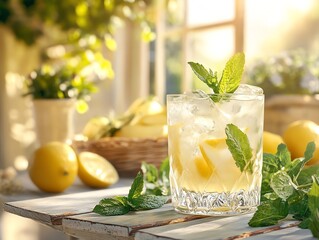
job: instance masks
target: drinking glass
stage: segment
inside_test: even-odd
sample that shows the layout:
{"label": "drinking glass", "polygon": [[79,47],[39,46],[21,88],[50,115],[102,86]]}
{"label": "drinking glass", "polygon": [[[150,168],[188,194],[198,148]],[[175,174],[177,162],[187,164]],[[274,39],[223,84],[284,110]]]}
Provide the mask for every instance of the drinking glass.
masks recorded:
{"label": "drinking glass", "polygon": [[[262,144],[264,113],[264,94],[261,88],[243,84],[233,94],[207,94],[201,91],[182,94],[167,94],[168,138],[168,143],[170,163],[170,182],[173,206],[176,211],[188,214],[211,215],[236,215],[255,211],[260,202],[260,193],[262,173]],[[227,124],[233,124],[242,131],[248,138],[252,156],[248,161],[251,167],[251,171],[247,171],[247,165],[242,171],[238,166],[226,142],[227,136],[225,131]]]}

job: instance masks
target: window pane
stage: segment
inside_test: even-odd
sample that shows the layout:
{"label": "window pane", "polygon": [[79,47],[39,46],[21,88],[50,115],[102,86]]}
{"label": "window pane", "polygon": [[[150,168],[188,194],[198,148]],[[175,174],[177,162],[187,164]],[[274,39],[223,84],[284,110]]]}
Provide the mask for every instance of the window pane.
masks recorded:
{"label": "window pane", "polygon": [[[228,58],[233,55],[234,51],[234,27],[223,27],[221,28],[215,28],[208,31],[194,32],[190,33],[188,39],[188,44],[189,52],[187,61],[192,61],[201,63],[208,68],[218,72],[218,77],[220,77],[225,63]],[[196,78],[195,78],[193,87],[196,88],[206,89],[206,85]]]}
{"label": "window pane", "polygon": [[206,24],[216,23],[233,20],[235,16],[234,9],[235,9],[234,0],[188,0],[187,18],[189,26],[194,26]]}
{"label": "window pane", "polygon": [[[263,58],[272,56],[282,51],[299,48],[307,49],[310,52],[318,52],[319,48],[319,34],[318,30],[319,18],[319,0],[283,0],[279,1],[275,0],[260,1],[250,0],[246,0],[245,39],[245,51],[249,58]],[[269,16],[269,12],[271,12],[271,17]]]}
{"label": "window pane", "polygon": [[167,37],[165,48],[166,53],[165,60],[166,82],[166,94],[171,93],[177,93],[181,92],[181,88],[182,68],[182,60],[181,56],[182,52],[182,41],[180,36],[179,35],[175,35],[168,38]]}
{"label": "window pane", "polygon": [[185,0],[169,0],[167,3],[167,7],[165,19],[166,21],[166,25],[169,29],[169,27],[173,27],[182,26],[184,21],[185,16],[184,15],[185,4]]}

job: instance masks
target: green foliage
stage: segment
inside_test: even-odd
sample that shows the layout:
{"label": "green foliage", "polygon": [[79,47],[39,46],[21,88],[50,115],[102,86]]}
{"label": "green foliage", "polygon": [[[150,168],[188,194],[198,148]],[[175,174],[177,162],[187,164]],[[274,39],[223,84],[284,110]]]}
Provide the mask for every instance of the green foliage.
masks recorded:
{"label": "green foliage", "polygon": [[94,82],[89,80],[89,78],[78,73],[79,70],[68,65],[63,66],[57,69],[54,69],[47,65],[44,65],[38,69],[34,71],[26,78],[25,85],[26,91],[22,96],[30,96],[34,99],[67,99],[71,98],[79,100],[78,101],[76,106],[79,113],[84,113],[88,108],[87,103],[90,99],[90,95],[98,90]]}
{"label": "green foliage", "polygon": [[246,77],[249,83],[261,87],[267,96],[278,94],[315,94],[319,93],[319,56],[308,53],[302,50],[294,50],[285,52],[267,59],[258,59],[246,72]]}
{"label": "green foliage", "polygon": [[121,215],[125,214],[131,211],[146,210],[158,208],[164,205],[167,201],[167,196],[160,196],[149,194],[143,194],[144,182],[144,177],[140,171],[135,178],[132,184],[127,197],[125,196],[117,196],[110,198],[104,198],[94,207],[93,212],[106,216]]}
{"label": "green foliage", "polygon": [[227,124],[225,131],[227,136],[226,143],[235,161],[237,167],[239,167],[241,171],[242,172],[246,170],[250,173],[253,173],[252,152],[249,141],[247,135],[243,132],[236,126],[233,124]]}
{"label": "green foliage", "polygon": [[0,23],[4,24],[10,28],[16,37],[24,42],[28,45],[33,45],[39,37],[47,34],[46,27],[51,26],[57,26],[62,32],[66,33],[69,39],[78,40],[89,35],[93,35],[102,40],[104,40],[110,35],[114,34],[116,19],[132,20],[138,22],[144,27],[146,32],[148,31],[147,24],[149,17],[146,8],[151,5],[152,0],[135,0],[131,1],[121,0],[107,0],[103,1],[97,0],[93,0],[89,1],[83,0],[53,1],[49,0],[26,0],[18,1],[10,0],[0,1]]}
{"label": "green foliage", "polygon": [[142,164],[141,168],[144,176],[144,180],[146,189],[146,194],[163,195],[170,195],[169,170],[170,172],[169,160],[167,157],[162,163],[159,169],[157,169],[155,165],[144,162]]}
{"label": "green foliage", "polygon": [[[222,94],[231,93],[235,92],[239,85],[243,74],[245,62],[245,53],[237,53],[229,59],[226,64],[224,68],[223,73],[219,81],[216,73],[211,70],[212,69],[207,70],[202,64],[192,62],[188,62],[188,63],[197,77],[209,87],[212,89],[215,94]],[[212,95],[211,97],[213,101],[217,102],[221,100],[221,96]]]}
{"label": "green foliage", "polygon": [[284,144],[279,144],[276,155],[270,154],[264,154],[263,163],[261,198],[261,203],[251,220],[249,221],[249,225],[255,227],[267,226],[276,224],[290,215],[296,219],[301,221],[299,227],[304,228],[309,228],[315,237],[319,237],[319,231],[318,227],[319,221],[319,187],[318,180],[319,164],[306,169],[305,164],[312,158],[315,147],[314,142],[310,142],[307,146],[304,157],[292,160],[289,152],[287,148]]}
{"label": "green foliage", "polygon": [[27,81],[27,95],[32,95],[34,99],[45,98],[67,98],[74,97],[81,100],[83,107],[89,98],[89,94],[96,91],[96,87],[92,80],[87,79],[100,80],[111,79],[114,75],[111,63],[107,58],[110,52],[116,50],[117,45],[113,36],[117,27],[128,21],[138,24],[142,30],[141,38],[148,41],[154,39],[154,33],[150,31],[151,18],[149,13],[153,0],[135,0],[131,1],[123,0],[74,0],[62,1],[40,0],[5,0],[0,2],[0,23],[12,31],[15,37],[29,46],[36,44],[41,36],[41,52],[42,62],[54,68],[58,67],[54,73],[43,72],[43,67],[31,74]]}

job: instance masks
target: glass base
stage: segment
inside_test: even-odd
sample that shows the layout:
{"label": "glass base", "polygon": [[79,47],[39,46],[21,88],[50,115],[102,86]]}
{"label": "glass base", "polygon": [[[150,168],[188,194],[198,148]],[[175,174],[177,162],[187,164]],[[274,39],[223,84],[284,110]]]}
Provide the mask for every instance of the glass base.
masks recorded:
{"label": "glass base", "polygon": [[199,193],[182,189],[178,192],[172,193],[172,204],[176,211],[182,213],[187,214],[200,215],[223,216],[229,216],[240,215],[256,211],[257,207],[261,201],[259,200],[260,194],[260,190],[245,191],[243,190],[235,192],[229,193]]}

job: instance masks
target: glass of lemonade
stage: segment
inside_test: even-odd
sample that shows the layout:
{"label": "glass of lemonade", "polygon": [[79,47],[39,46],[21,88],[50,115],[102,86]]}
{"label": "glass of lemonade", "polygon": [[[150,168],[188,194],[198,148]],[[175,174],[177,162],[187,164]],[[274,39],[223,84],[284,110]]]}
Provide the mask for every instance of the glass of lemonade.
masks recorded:
{"label": "glass of lemonade", "polygon": [[[261,88],[243,84],[238,87],[235,93],[218,95],[214,94],[208,95],[200,91],[183,94],[173,94],[167,95],[168,132],[170,167],[170,180],[172,199],[172,203],[176,211],[188,214],[213,215],[236,215],[255,211],[259,204],[262,173],[262,142],[264,114],[264,96]],[[225,129],[230,124],[235,125],[248,138],[251,155],[247,162],[247,166],[238,167],[238,155],[235,160],[226,140],[227,136]],[[240,147],[235,151],[240,155]]]}

